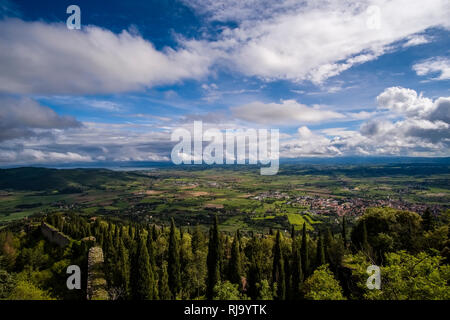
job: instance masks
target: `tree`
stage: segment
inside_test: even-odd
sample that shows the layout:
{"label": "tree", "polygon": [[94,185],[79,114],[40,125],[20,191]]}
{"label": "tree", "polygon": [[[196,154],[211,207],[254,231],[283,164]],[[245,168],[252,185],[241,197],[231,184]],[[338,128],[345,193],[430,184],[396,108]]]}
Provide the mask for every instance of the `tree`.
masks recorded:
{"label": "tree", "polygon": [[268,280],[264,279],[259,283],[257,283],[258,292],[258,300],[273,300],[273,292],[269,284]]}
{"label": "tree", "polygon": [[200,296],[204,291],[206,287],[206,282],[207,272],[206,265],[207,255],[206,248],[202,248],[196,250],[191,261],[189,263],[187,269],[187,276],[190,280],[188,282],[192,288],[191,292],[196,294],[196,297],[200,297]]}
{"label": "tree", "polygon": [[136,273],[133,278],[132,289],[133,299],[138,300],[147,300],[156,298],[153,296],[154,290],[154,277],[153,272],[151,267],[147,248],[146,243],[141,236],[134,260]]}
{"label": "tree", "polygon": [[23,280],[19,280],[16,284],[14,288],[11,293],[7,299],[10,300],[53,300],[49,294],[45,291],[37,287],[29,281]]}
{"label": "tree", "polygon": [[339,284],[339,283],[334,277],[327,265],[323,265],[314,271],[314,272],[304,283],[304,298],[311,300],[344,300],[345,298],[342,293],[342,289]]}
{"label": "tree", "polygon": [[121,294],[120,298],[125,299],[129,296],[130,292],[130,279],[129,260],[128,253],[126,249],[122,239],[119,237],[118,250],[118,256],[115,264],[116,266],[114,280],[114,286],[120,288]]}
{"label": "tree", "polygon": [[159,284],[160,282],[159,291],[159,296],[160,300],[169,300],[172,298],[172,294],[170,290],[169,285],[167,266],[167,262],[164,261],[164,262],[161,269],[161,274]]}
{"label": "tree", "polygon": [[272,276],[272,280],[273,284],[277,283],[277,300],[285,300],[286,296],[285,274],[283,257],[281,250],[281,235],[279,230],[278,230],[273,250],[273,261]]}
{"label": "tree", "polygon": [[208,249],[207,264],[207,271],[208,269],[207,278],[207,290],[206,294],[208,299],[213,299],[214,295],[214,288],[216,284],[220,281],[220,256],[221,248],[219,235],[218,224],[218,219],[216,215],[215,217],[213,226],[210,230],[210,233]]}
{"label": "tree", "polygon": [[250,263],[247,280],[248,288],[247,292],[249,296],[253,299],[257,299],[260,293],[260,290],[259,285],[262,280],[262,273],[260,260],[257,257],[257,255],[256,250],[252,250],[251,262]]}
{"label": "tree", "polygon": [[368,253],[369,251],[369,246],[367,230],[365,221],[363,221],[363,227],[362,244],[362,249],[366,252]]}
{"label": "tree", "polygon": [[344,215],[342,218],[342,236],[344,247],[345,248],[347,248],[348,244],[347,243],[347,233],[346,220]]}
{"label": "tree", "polygon": [[239,234],[237,231],[236,234],[233,240],[231,252],[231,255],[229,267],[229,278],[230,282],[241,285],[241,268],[240,251]]}
{"label": "tree", "polygon": [[375,259],[377,263],[381,262],[385,253],[390,252],[395,248],[397,250],[406,250],[412,253],[417,253],[423,240],[422,229],[421,223],[423,219],[416,213],[407,211],[403,211],[390,208],[368,208],[364,215],[359,218],[357,223],[351,233],[352,242],[356,248],[360,248],[364,247],[365,236],[364,233],[364,226],[366,227],[367,241],[375,255]]}
{"label": "tree", "polygon": [[194,254],[204,246],[205,238],[203,233],[200,229],[199,225],[197,225],[194,230],[192,237],[192,241],[191,242],[192,246],[192,250],[193,254]]}
{"label": "tree", "polygon": [[116,251],[113,242],[113,236],[111,227],[111,224],[108,224],[109,227],[105,230],[106,234],[105,235],[103,246],[103,250],[105,254],[105,272],[106,278],[109,283],[113,282],[115,265],[116,255]]}
{"label": "tree", "polygon": [[156,227],[156,226],[154,223],[152,227],[152,233],[151,231],[152,240],[155,242],[156,241],[158,237],[158,233]]}
{"label": "tree", "polygon": [[355,267],[353,270],[354,276],[360,279],[359,286],[364,292],[363,298],[377,300],[450,300],[450,291],[448,285],[450,278],[450,266],[444,263],[443,258],[438,255],[430,255],[424,252],[413,255],[403,250],[402,251],[387,253],[385,256],[385,265],[380,267],[381,281],[381,290],[369,290],[366,285],[367,277],[366,268],[372,264],[364,255],[358,254],[353,257]]}
{"label": "tree", "polygon": [[17,256],[19,255],[18,248],[20,244],[19,239],[14,236],[12,232],[8,231],[0,232],[0,257],[4,258],[0,261],[4,268],[8,270],[13,269]]}
{"label": "tree", "polygon": [[293,258],[292,265],[292,299],[299,299],[301,295],[301,290],[303,279],[302,263],[301,256],[300,247],[297,239],[294,234],[294,238],[292,240],[292,254]]}
{"label": "tree", "polygon": [[232,284],[232,283],[228,281],[224,281],[224,282],[217,283],[214,288],[214,300],[246,300],[246,296],[240,293],[239,289],[239,285],[235,284]]}
{"label": "tree", "polygon": [[154,273],[156,270],[156,264],[154,248],[154,242],[150,232],[149,232],[147,236],[147,247],[149,255],[150,264]]}
{"label": "tree", "polygon": [[303,224],[302,236],[301,255],[302,264],[303,268],[303,272],[304,276],[307,276],[309,273],[309,256],[307,238],[306,227],[306,223]]}
{"label": "tree", "polygon": [[334,241],[334,238],[332,233],[330,227],[328,227],[324,237],[325,253],[325,260],[328,262],[330,262],[330,250]]}
{"label": "tree", "polygon": [[17,282],[15,274],[8,273],[7,271],[0,268],[0,300],[3,300],[9,297],[11,293],[16,286],[16,282]]}
{"label": "tree", "polygon": [[422,224],[424,231],[429,231],[433,229],[434,227],[434,218],[429,208],[427,208],[423,214],[422,217]]}
{"label": "tree", "polygon": [[325,251],[323,238],[321,234],[319,233],[317,241],[316,261],[316,266],[318,267],[324,264],[325,264]]}
{"label": "tree", "polygon": [[169,239],[168,262],[168,272],[169,288],[175,298],[181,287],[180,261],[180,253],[179,244],[176,235],[176,229],[173,217],[171,221],[171,226]]}
{"label": "tree", "polygon": [[182,237],[180,240],[180,263],[181,269],[180,267],[181,279],[181,292],[180,298],[185,299],[189,299],[194,292],[196,288],[192,280],[193,279],[191,271],[192,271],[191,266],[193,261],[195,260],[194,255],[192,252],[192,237],[190,233],[184,232]]}

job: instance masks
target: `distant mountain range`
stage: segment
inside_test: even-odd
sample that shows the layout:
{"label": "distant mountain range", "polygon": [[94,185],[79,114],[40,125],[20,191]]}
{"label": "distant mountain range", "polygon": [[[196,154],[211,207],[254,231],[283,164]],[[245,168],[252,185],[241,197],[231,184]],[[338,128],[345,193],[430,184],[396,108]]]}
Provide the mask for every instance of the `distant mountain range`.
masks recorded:
{"label": "distant mountain range", "polygon": [[[390,156],[378,157],[349,156],[344,157],[310,157],[290,159],[286,158],[279,159],[281,164],[321,164],[336,165],[343,164],[347,165],[394,164],[430,163],[431,164],[450,164],[450,157],[404,157]],[[77,168],[105,168],[113,170],[138,170],[169,167],[176,165],[169,161],[162,162],[146,161],[125,161],[121,162],[107,161],[103,161],[99,162],[47,163],[28,165],[18,165],[0,166],[0,168],[33,167],[60,168],[62,169]],[[233,165],[227,165],[228,167]]]}

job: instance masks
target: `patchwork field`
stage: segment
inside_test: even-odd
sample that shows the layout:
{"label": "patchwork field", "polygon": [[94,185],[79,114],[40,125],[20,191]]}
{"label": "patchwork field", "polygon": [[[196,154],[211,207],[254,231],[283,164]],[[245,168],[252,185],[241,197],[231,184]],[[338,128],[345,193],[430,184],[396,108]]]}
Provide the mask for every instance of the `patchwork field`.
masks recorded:
{"label": "patchwork field", "polygon": [[216,167],[177,167],[146,171],[120,172],[101,169],[60,170],[37,168],[24,168],[0,170],[0,224],[35,215],[57,212],[73,212],[88,216],[107,215],[118,218],[130,218],[167,224],[171,217],[184,225],[208,225],[212,214],[218,214],[220,223],[224,231],[234,232],[237,228],[244,231],[261,230],[272,228],[289,230],[292,226],[298,230],[304,223],[309,230],[320,227],[321,222],[332,221],[342,214],[357,216],[360,212],[359,207],[373,204],[391,206],[403,206],[413,211],[418,211],[428,206],[441,210],[448,208],[450,196],[450,181],[449,166],[445,165],[327,166],[284,165],[277,176],[261,176],[257,168],[248,166],[228,168]]}

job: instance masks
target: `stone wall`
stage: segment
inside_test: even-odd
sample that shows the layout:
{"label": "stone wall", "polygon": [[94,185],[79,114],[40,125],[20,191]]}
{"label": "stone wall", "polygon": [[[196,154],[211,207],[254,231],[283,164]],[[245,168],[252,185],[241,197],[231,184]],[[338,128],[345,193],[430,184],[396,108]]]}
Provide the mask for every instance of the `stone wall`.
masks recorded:
{"label": "stone wall", "polygon": [[42,222],[41,227],[41,231],[44,236],[52,243],[54,243],[61,247],[63,247],[67,246],[70,242],[70,238],[64,234],[54,227],[44,222]]}
{"label": "stone wall", "polygon": [[88,255],[88,262],[87,297],[88,300],[108,300],[107,283],[105,279],[104,270],[104,260],[102,248],[97,246],[90,248]]}

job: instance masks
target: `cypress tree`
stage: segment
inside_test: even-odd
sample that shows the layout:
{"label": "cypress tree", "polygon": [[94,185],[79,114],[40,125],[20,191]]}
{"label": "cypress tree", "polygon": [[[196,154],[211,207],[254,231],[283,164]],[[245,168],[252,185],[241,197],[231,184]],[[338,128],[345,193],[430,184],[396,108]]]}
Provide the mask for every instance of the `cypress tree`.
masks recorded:
{"label": "cypress tree", "polygon": [[261,284],[260,283],[262,279],[261,272],[262,274],[260,263],[258,263],[256,258],[253,254],[251,260],[251,261],[249,269],[247,282],[248,284],[248,291],[247,291],[250,298],[256,300],[259,294],[259,291],[257,287],[257,284]]}
{"label": "cypress tree", "polygon": [[307,240],[306,225],[305,221],[303,225],[302,236],[301,255],[302,264],[303,268],[303,273],[304,277],[308,276],[309,274],[309,256]]}
{"label": "cypress tree", "polygon": [[133,277],[132,289],[133,291],[133,299],[138,300],[147,300],[155,298],[153,295],[154,289],[154,278],[152,269],[150,265],[149,257],[147,248],[146,243],[141,236],[138,246],[134,260],[136,264],[135,269],[136,274]]}
{"label": "cypress tree", "polygon": [[368,237],[366,225],[365,221],[363,219],[363,227],[362,244],[362,249],[366,251],[370,250],[369,249]]}
{"label": "cypress tree", "polygon": [[243,249],[243,245],[241,239],[241,237],[239,229],[236,232],[236,236],[238,240],[239,246],[239,250],[240,254],[242,253]]}
{"label": "cypress tree", "polygon": [[180,253],[179,244],[177,240],[176,233],[176,229],[173,217],[171,221],[171,226],[169,238],[168,259],[168,274],[169,286],[170,290],[175,298],[181,287],[180,262],[179,257],[180,259]]}
{"label": "cypress tree", "polygon": [[202,247],[204,240],[204,236],[200,229],[199,225],[197,225],[194,230],[192,237],[191,243],[192,249],[193,254],[194,254]]}
{"label": "cypress tree", "polygon": [[321,233],[319,233],[317,241],[316,263],[316,267],[318,267],[324,264],[325,264],[325,257],[324,242]]}
{"label": "cypress tree", "polygon": [[141,231],[139,226],[137,225],[136,224],[134,236],[134,240],[138,243],[141,239]]}
{"label": "cypress tree", "polygon": [[429,208],[427,208],[423,214],[422,217],[422,224],[424,231],[429,231],[433,229],[434,225],[434,221],[433,216]]}
{"label": "cypress tree", "polygon": [[157,240],[158,236],[158,232],[156,228],[156,225],[154,224],[153,223],[151,235],[154,242]]}
{"label": "cypress tree", "polygon": [[158,277],[156,263],[155,250],[153,241],[150,233],[148,233],[147,236],[147,248],[149,256],[149,260],[150,266],[154,276],[153,291],[152,296],[153,294],[154,299],[157,299],[159,296],[158,292],[158,288],[157,277]]}
{"label": "cypress tree", "polygon": [[290,261],[291,261],[289,253],[285,252],[283,256],[284,270],[284,280],[285,286],[284,284],[285,295],[285,299],[291,299],[292,295],[292,289],[291,282],[292,278]]}
{"label": "cypress tree", "polygon": [[103,249],[105,253],[105,276],[109,283],[113,282],[115,266],[113,261],[116,261],[116,254],[112,238],[112,233],[111,228],[104,229],[106,233],[105,238],[103,245]]}
{"label": "cypress tree", "polygon": [[347,236],[346,225],[346,221],[345,216],[343,216],[342,227],[342,237],[344,245],[344,248],[347,248]]}
{"label": "cypress tree", "polygon": [[272,276],[272,280],[273,284],[277,283],[277,299],[284,300],[286,296],[285,276],[284,263],[281,251],[281,234],[279,230],[278,231],[276,237],[275,243],[273,249],[273,261]]}
{"label": "cypress tree", "polygon": [[123,293],[121,298],[124,299],[128,298],[130,294],[130,279],[129,258],[128,253],[126,249],[122,239],[120,237],[118,243],[118,256],[116,264],[117,272],[115,278],[115,283],[116,287],[122,288]]}
{"label": "cypress tree", "polygon": [[324,243],[325,245],[324,252],[325,250],[325,259],[328,263],[330,261],[330,257],[329,250],[331,248],[333,239],[333,236],[330,228],[328,226],[326,234],[325,235]]}
{"label": "cypress tree", "polygon": [[156,263],[154,249],[154,245],[152,237],[150,233],[148,233],[147,238],[147,247],[149,255],[150,263],[151,266],[154,272],[156,271]]}
{"label": "cypress tree", "polygon": [[172,294],[169,287],[167,265],[166,261],[165,263],[164,261],[161,270],[160,282],[159,291],[159,296],[160,300],[170,300],[172,296]]}
{"label": "cypress tree", "polygon": [[156,260],[154,250],[154,246],[152,241],[146,242],[150,244],[150,248],[146,248],[149,254],[149,258],[150,268],[152,272],[153,277],[153,281],[152,290],[153,288],[152,295],[153,299],[157,299],[159,298],[158,277],[156,265]]}
{"label": "cypress tree", "polygon": [[133,228],[131,224],[130,223],[128,230],[128,235],[130,239],[134,239]]}
{"label": "cypress tree", "polygon": [[192,248],[191,243],[186,241],[186,244],[184,241],[185,233],[180,230],[180,241],[179,250],[180,256],[179,254],[180,268],[180,287],[183,291],[183,295],[190,291],[190,288],[188,288],[188,280],[189,276],[188,271],[189,257],[192,252]]}
{"label": "cypress tree", "polygon": [[210,230],[209,242],[208,246],[207,265],[207,288],[206,293],[207,299],[213,299],[214,291],[214,287],[220,280],[220,251],[221,253],[218,225],[218,219],[216,215],[215,217],[213,226]]}
{"label": "cypress tree", "polygon": [[119,228],[122,226],[118,225],[115,225],[114,228],[114,236],[115,238],[119,236]]}
{"label": "cypress tree", "polygon": [[293,257],[292,270],[292,299],[299,299],[301,296],[301,288],[303,280],[302,263],[299,242],[298,244],[298,240],[294,235],[294,237],[292,241],[292,253]]}
{"label": "cypress tree", "polygon": [[239,232],[237,231],[232,243],[231,254],[229,272],[229,278],[230,282],[235,283],[240,285],[241,283],[241,270],[240,249]]}

